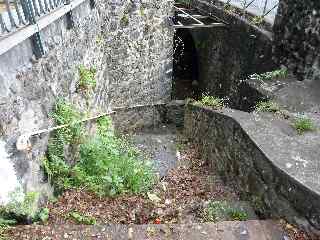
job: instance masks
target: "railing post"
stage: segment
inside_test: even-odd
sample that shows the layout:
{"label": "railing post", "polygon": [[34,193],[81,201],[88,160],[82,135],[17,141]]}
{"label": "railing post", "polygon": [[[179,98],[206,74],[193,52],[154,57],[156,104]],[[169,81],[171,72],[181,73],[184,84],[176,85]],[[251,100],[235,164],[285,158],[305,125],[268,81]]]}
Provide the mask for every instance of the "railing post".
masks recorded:
{"label": "railing post", "polygon": [[[67,24],[67,29],[71,29],[74,28],[74,20],[72,10],[70,10],[67,14],[66,12]],[[65,3],[63,4],[68,5],[70,4],[70,0],[65,0]]]}
{"label": "railing post", "polygon": [[[32,34],[31,39],[33,47],[33,51],[36,57],[39,58],[40,58],[45,55],[45,52],[43,43],[40,32],[38,30],[33,36]],[[33,6],[34,2],[31,1],[33,0],[22,0],[22,5],[25,17],[28,19],[30,25],[35,24],[36,24],[36,21],[35,14]]]}

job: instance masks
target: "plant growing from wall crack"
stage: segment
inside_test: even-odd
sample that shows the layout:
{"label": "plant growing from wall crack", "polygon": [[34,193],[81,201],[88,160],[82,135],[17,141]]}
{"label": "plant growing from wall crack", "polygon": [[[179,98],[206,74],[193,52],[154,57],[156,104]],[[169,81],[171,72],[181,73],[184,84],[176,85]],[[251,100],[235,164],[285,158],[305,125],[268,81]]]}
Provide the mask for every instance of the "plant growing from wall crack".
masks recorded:
{"label": "plant growing from wall crack", "polygon": [[200,104],[202,105],[211,107],[215,109],[222,109],[224,106],[224,100],[220,98],[204,94],[200,100],[195,103]]}
{"label": "plant growing from wall crack", "polygon": [[276,78],[283,79],[287,77],[288,75],[287,69],[278,69],[273,71],[260,74],[253,74],[249,76],[250,79],[265,80],[271,80]]}
{"label": "plant growing from wall crack", "polygon": [[96,74],[96,69],[92,67],[91,68],[87,68],[83,65],[80,65],[79,68],[79,80],[78,87],[82,90],[94,89],[96,86],[96,78],[95,80]]}

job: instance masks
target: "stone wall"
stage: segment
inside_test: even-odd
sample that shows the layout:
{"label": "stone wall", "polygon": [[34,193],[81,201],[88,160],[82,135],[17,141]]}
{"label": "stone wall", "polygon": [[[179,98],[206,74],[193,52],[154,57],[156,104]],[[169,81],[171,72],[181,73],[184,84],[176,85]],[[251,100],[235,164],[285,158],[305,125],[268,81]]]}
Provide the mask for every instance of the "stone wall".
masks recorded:
{"label": "stone wall", "polygon": [[206,92],[223,97],[232,96],[237,91],[237,87],[241,79],[245,79],[249,74],[266,72],[275,69],[276,65],[272,59],[272,33],[258,28],[254,26],[248,21],[233,14],[231,14],[218,7],[220,1],[194,0],[192,4],[204,14],[217,16],[228,24],[224,27],[208,28],[196,30],[190,30],[191,34],[193,35],[198,54],[199,62],[199,81],[202,92]]}
{"label": "stone wall", "polygon": [[[320,233],[320,198],[318,170],[319,166],[314,158],[318,155],[317,144],[312,142],[313,151],[309,150],[311,139],[319,138],[316,133],[303,136],[295,136],[293,132],[288,135],[290,128],[283,127],[288,124],[270,116],[261,116],[232,109],[224,109],[217,111],[208,108],[195,105],[188,105],[185,114],[185,134],[192,141],[198,145],[202,158],[206,160],[213,169],[221,175],[223,180],[239,191],[241,200],[251,201],[256,211],[263,217],[286,218],[289,222],[297,224],[311,232]],[[308,162],[303,165],[300,161]],[[308,153],[314,155],[308,157]]]}
{"label": "stone wall", "polygon": [[[170,99],[171,83],[171,61],[173,32],[167,21],[172,9],[172,1],[145,0],[139,1],[109,0],[96,1],[96,7],[92,10],[88,0],[72,11],[76,27],[67,30],[66,17],[61,18],[41,31],[47,53],[45,57],[37,59],[32,55],[30,39],[25,41],[0,56],[0,144],[4,145],[17,172],[17,179],[21,181],[26,191],[34,190],[47,193],[50,189],[41,177],[40,162],[47,148],[48,133],[32,137],[32,149],[28,151],[17,151],[15,145],[17,138],[20,134],[52,126],[49,114],[57,98],[65,98],[76,105],[83,111],[89,111],[93,114],[103,112],[115,106],[128,106],[132,104],[151,104],[155,102],[164,102]],[[96,88],[88,94],[79,88],[79,67],[82,64],[88,68],[92,67],[96,69]]]}
{"label": "stone wall", "polygon": [[320,67],[319,63],[320,53],[319,47],[320,41],[320,2],[317,0],[307,0],[303,1],[299,0],[280,0],[280,4],[274,25],[275,55],[278,62],[287,66],[300,80],[311,79],[319,80],[320,76]]}

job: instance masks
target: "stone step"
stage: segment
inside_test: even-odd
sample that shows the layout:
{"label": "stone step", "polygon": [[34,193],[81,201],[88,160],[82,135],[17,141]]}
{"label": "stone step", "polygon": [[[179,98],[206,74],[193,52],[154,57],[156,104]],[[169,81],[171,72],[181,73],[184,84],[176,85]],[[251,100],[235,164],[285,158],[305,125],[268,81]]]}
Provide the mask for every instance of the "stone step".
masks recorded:
{"label": "stone step", "polygon": [[21,231],[18,236],[18,231],[14,231],[16,236],[12,239],[71,239],[91,239],[124,240],[160,240],[164,239],[179,240],[284,240],[288,239],[277,222],[269,220],[249,220],[247,221],[228,221],[216,223],[188,224],[162,224],[140,225],[96,225],[92,226],[76,225],[51,225],[45,226],[37,225],[29,226]]}

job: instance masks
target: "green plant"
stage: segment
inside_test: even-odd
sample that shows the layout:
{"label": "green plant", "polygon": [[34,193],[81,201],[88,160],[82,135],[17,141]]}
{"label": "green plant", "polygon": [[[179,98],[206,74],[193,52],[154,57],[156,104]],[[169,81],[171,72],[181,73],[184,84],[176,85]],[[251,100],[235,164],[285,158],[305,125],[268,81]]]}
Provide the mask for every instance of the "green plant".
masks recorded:
{"label": "green plant", "polygon": [[[6,235],[6,231],[10,228],[10,226],[14,225],[18,222],[14,219],[7,219],[0,217],[0,240],[6,240],[8,239]],[[1,212],[6,210],[3,209],[2,210],[1,208],[0,213],[3,213]]]}
{"label": "green plant", "polygon": [[122,18],[120,20],[121,25],[124,26],[128,26],[129,24],[129,18],[128,14],[123,14]]}
{"label": "green plant", "polygon": [[46,223],[48,221],[49,217],[49,209],[47,208],[43,208],[39,210],[36,215],[35,220],[35,221],[39,221],[43,223]]}
{"label": "green plant", "polygon": [[249,76],[250,79],[265,80],[271,80],[277,78],[282,78],[282,79],[287,77],[288,73],[286,69],[278,69],[273,71],[260,74],[253,74]]}
{"label": "green plant", "polygon": [[[48,157],[43,159],[42,166],[54,186],[56,191],[60,192],[70,188],[84,188],[97,194],[102,195],[112,195],[130,192],[138,193],[147,190],[153,183],[155,179],[152,167],[139,153],[136,149],[123,139],[115,136],[112,129],[111,119],[108,117],[102,117],[97,120],[97,134],[93,136],[85,134],[84,126],[79,124],[77,119],[81,114],[76,111],[73,107],[64,103],[63,107],[57,106],[52,116],[63,124],[71,122],[71,126],[56,132],[50,142],[48,150]],[[66,164],[64,149],[70,144],[76,143],[73,138],[82,139],[82,141],[75,141],[79,146],[79,158],[73,166]]]}
{"label": "green plant", "polygon": [[228,213],[232,220],[237,221],[246,221],[248,218],[248,214],[244,211],[241,209],[233,209],[231,208]]}
{"label": "green plant", "polygon": [[141,17],[145,16],[145,14],[144,10],[145,10],[143,6],[141,4],[140,9],[140,16],[143,16]]}
{"label": "green plant", "polygon": [[236,7],[232,6],[230,3],[226,3],[228,4],[225,4],[223,8],[224,10],[225,11],[229,13],[229,14],[236,13],[237,10]]}
{"label": "green plant", "polygon": [[262,101],[258,102],[255,108],[256,111],[259,112],[271,112],[273,113],[280,112],[280,108],[278,104],[275,102],[269,100],[267,101]]}
{"label": "green plant", "polygon": [[203,95],[199,102],[198,103],[202,104],[202,105],[211,107],[215,109],[220,109],[224,107],[224,101],[221,99],[217,97],[207,95]]}
{"label": "green plant", "polygon": [[211,222],[216,222],[221,221],[232,220],[243,221],[248,219],[248,217],[247,213],[243,210],[239,208],[235,208],[225,201],[211,201],[206,208],[205,207],[201,213],[201,216],[204,221]]}
{"label": "green plant", "polygon": [[254,16],[251,20],[250,22],[255,25],[259,26],[260,25],[264,22],[264,17],[262,16]]}
{"label": "green plant", "polygon": [[79,68],[79,88],[85,90],[90,88],[94,89],[96,85],[96,78],[95,80],[96,74],[96,69],[94,68],[87,68],[83,65],[80,65]]}
{"label": "green plant", "polygon": [[23,192],[21,188],[17,188],[16,190],[10,193],[9,198],[10,198],[9,203],[5,206],[4,210],[6,214],[3,215],[5,215],[12,216],[20,220],[25,219],[30,219],[30,220],[34,219],[37,213],[37,206],[38,202],[39,194],[38,192],[29,192],[25,194]]}
{"label": "green plant", "polygon": [[297,131],[300,134],[302,134],[307,131],[314,131],[316,129],[312,120],[309,118],[305,116],[301,116],[301,117],[296,118],[294,122],[293,126]]}
{"label": "green plant", "polygon": [[90,225],[94,225],[96,224],[96,220],[95,218],[90,216],[84,215],[76,211],[75,211],[68,213],[68,218],[69,218],[75,221],[76,223],[81,224]]}

